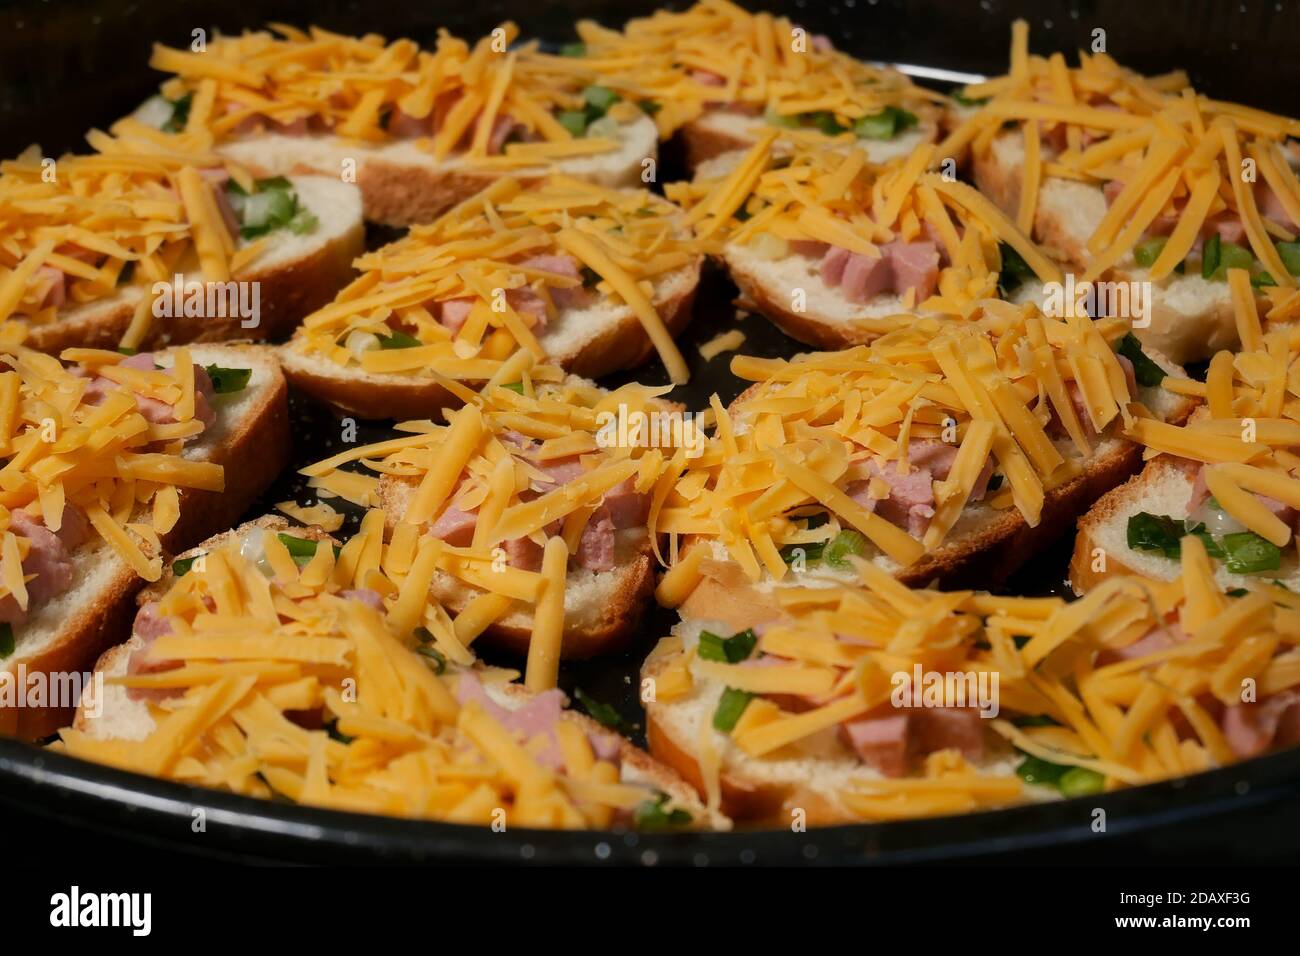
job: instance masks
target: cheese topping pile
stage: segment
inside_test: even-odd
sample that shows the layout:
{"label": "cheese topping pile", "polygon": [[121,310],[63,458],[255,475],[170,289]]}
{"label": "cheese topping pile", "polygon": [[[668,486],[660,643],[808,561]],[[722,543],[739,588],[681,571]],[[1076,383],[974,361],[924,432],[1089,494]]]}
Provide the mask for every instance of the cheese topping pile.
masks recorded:
{"label": "cheese topping pile", "polygon": [[[455,154],[481,166],[507,168],[606,152],[618,148],[618,140],[605,136],[577,137],[557,119],[557,112],[583,110],[583,87],[569,70],[558,69],[530,43],[517,46],[518,26],[507,21],[472,46],[441,29],[434,51],[423,50],[405,38],[388,43],[374,33],[356,39],[312,27],[308,33],[282,24],[272,25],[276,35],[262,31],[212,39],[201,53],[155,46],[150,66],[175,75],[162,85],[162,94],[171,104],[185,104],[175,117],[188,133],[200,131],[214,141],[262,129],[294,135],[325,131],[349,139],[378,144],[392,141],[403,125],[421,130],[416,144],[440,160]],[[622,124],[642,115],[634,105],[616,103],[609,115]],[[521,130],[535,142],[501,142],[502,134]]]}
{"label": "cheese topping pile", "polygon": [[[1019,308],[990,300],[983,317],[971,322],[934,317],[901,317],[872,344],[838,352],[801,355],[789,360],[735,357],[731,371],[755,384],[726,411],[714,396],[717,429],[703,455],[690,462],[651,528],[676,535],[701,535],[719,541],[753,581],[765,571],[779,581],[789,572],[782,547],[828,541],[844,526],[856,529],[891,560],[905,567],[941,545],[960,516],[990,459],[1007,484],[988,499],[994,507],[1016,507],[1031,526],[1038,524],[1046,493],[1077,475],[1110,423],[1143,414],[1110,343],[1124,334],[1125,324],[1115,320],[1049,319],[1029,305]],[[891,462],[895,477],[907,475],[909,448],[915,442],[943,443],[958,448],[947,478],[933,485],[934,514],[920,540],[866,508],[844,490],[851,483],[869,482],[871,498],[888,498],[891,488],[871,466]],[[824,513],[831,520],[815,528],[794,520]],[[1054,419],[1067,438],[1049,438],[1048,427]],[[698,561],[683,563],[680,575],[698,574]]]}
{"label": "cheese topping pile", "polygon": [[[488,627],[512,611],[532,607],[534,619],[529,658],[529,686],[552,687],[564,625],[564,593],[570,555],[576,555],[586,527],[608,494],[648,495],[661,502],[685,460],[685,449],[619,441],[613,421],[670,409],[657,399],[665,390],[630,384],[610,393],[551,366],[521,366],[514,378],[467,396],[464,409],[446,412],[448,425],[419,421],[398,424],[399,437],[346,451],[302,470],[322,495],[336,495],[365,506],[386,505],[393,523],[391,548],[411,555],[425,596],[436,575],[453,578],[475,593],[450,632],[441,635],[453,660],[463,660],[467,646]],[[508,565],[502,547],[521,538],[541,549],[540,570]],[[455,546],[428,532],[450,536],[443,521],[462,515],[473,521],[470,542]],[[572,473],[559,478],[550,471],[563,463]],[[343,468],[358,461],[373,475]]]}
{"label": "cheese topping pile", "polygon": [[[681,638],[665,638],[651,659],[668,657],[655,671],[657,700],[669,703],[687,698],[700,681],[710,681],[752,696],[729,732],[730,742],[747,758],[778,758],[804,743],[819,754],[818,734],[866,716],[908,714],[890,703],[896,673],[998,673],[998,716],[971,720],[1055,771],[1076,767],[1088,771],[1097,789],[1147,783],[1234,763],[1260,744],[1252,735],[1241,735],[1242,715],[1259,705],[1243,703],[1243,688],[1252,680],[1261,703],[1278,694],[1288,699],[1300,682],[1300,597],[1272,585],[1235,599],[1219,592],[1199,539],[1183,540],[1182,576],[1169,584],[1118,576],[1078,601],[908,589],[881,569],[854,558],[860,580],[848,586],[780,590],[783,616],[763,629],[753,648],[763,667],[729,653],[701,656],[700,644],[685,650]],[[921,772],[885,778],[865,774],[837,794],[842,805],[866,820],[962,812],[1009,803],[1026,796],[1020,778],[971,765],[955,748],[930,751]],[[788,701],[807,700],[810,707],[791,712]],[[716,761],[711,787],[716,788],[722,761]]]}
{"label": "cheese topping pile", "polygon": [[[213,154],[180,150],[160,133],[141,141],[94,131],[87,137],[99,154],[45,160],[34,146],[17,159],[0,163],[0,321],[18,317],[37,323],[54,322],[60,310],[114,296],[125,283],[171,282],[175,273],[200,268],[206,281],[226,281],[261,252],[262,243],[241,245],[225,224],[214,194],[214,182],[233,177],[251,191],[253,180],[237,166],[225,169],[223,160]],[[147,322],[151,296],[142,296],[135,325]]]}
{"label": "cheese topping pile", "polygon": [[405,238],[355,260],[362,275],[338,294],[335,301],[303,320],[294,347],[367,372],[441,376],[456,382],[494,380],[520,348],[540,362],[549,357],[539,337],[567,309],[581,310],[596,304],[598,296],[620,301],[635,313],[676,381],[686,379],[686,365],[655,306],[664,299],[663,279],[697,265],[701,256],[677,207],[644,190],[612,190],[556,174],[539,187],[526,190],[515,179],[501,179],[430,224],[413,227]]}
{"label": "cheese topping pile", "polygon": [[[439,605],[430,601],[420,571],[424,552],[413,553],[408,537],[383,543],[384,514],[370,511],[359,533],[337,552],[328,538],[256,528],[195,559],[162,595],[152,615],[164,625],[143,652],[154,666],[109,681],[159,696],[148,704],[155,725],[143,739],[101,739],[91,730],[64,730],[60,746],[66,753],[157,776],[259,797],[277,796],[314,806],[487,825],[504,813],[509,826],[603,828],[654,796],[646,786],[623,781],[617,760],[599,758],[584,727],[562,717],[536,735],[511,730],[498,707],[456,693],[457,682],[472,679],[440,657],[452,623]],[[558,769],[543,760],[542,749],[559,747]]]}
{"label": "cheese topping pile", "polygon": [[[945,97],[916,86],[898,71],[872,67],[833,49],[824,37],[812,36],[783,17],[749,12],[727,0],[705,0],[682,12],[658,11],[651,17],[630,20],[621,33],[584,20],[576,26],[584,47],[576,61],[579,68],[592,71],[605,84],[635,99],[656,103],[655,119],[663,138],[712,109],[736,109],[787,127],[810,114],[849,130],[862,118],[879,116],[888,108],[905,110],[932,122]],[[788,131],[794,136],[807,136],[824,142],[828,137],[810,126]],[[846,133],[829,137],[850,142],[856,137]]]}
{"label": "cheese topping pile", "polygon": [[748,246],[772,259],[785,258],[792,242],[819,243],[879,260],[884,243],[933,239],[949,265],[940,270],[937,293],[923,302],[915,302],[915,288],[905,291],[902,309],[920,308],[953,314],[971,314],[979,300],[996,297],[1001,259],[998,242],[1008,243],[1044,281],[1061,281],[1060,269],[1040,252],[1031,240],[989,201],[968,186],[925,171],[936,155],[933,144],[921,145],[907,157],[881,165],[870,164],[864,151],[796,147],[792,155],[775,150],[776,133],[767,133],[723,180],[670,184],[666,194],[686,209],[701,238],[717,237]]}
{"label": "cheese topping pile", "polygon": [[1205,382],[1182,378],[1166,378],[1165,388],[1206,402],[1187,425],[1179,427],[1151,420],[1133,420],[1125,433],[1146,447],[1147,459],[1163,453],[1206,465],[1200,474],[1219,508],[1246,528],[1280,548],[1292,543],[1293,526],[1279,517],[1280,505],[1272,511],[1258,495],[1292,509],[1300,508],[1300,370],[1295,365],[1300,352],[1300,328],[1293,326],[1262,332],[1249,286],[1242,270],[1231,270],[1230,281],[1238,310],[1242,352],[1221,351],[1211,360]]}
{"label": "cheese topping pile", "polygon": [[[180,516],[180,489],[222,491],[225,477],[220,464],[184,458],[184,444],[204,432],[204,423],[195,418],[195,370],[187,349],[177,348],[172,367],[154,370],[120,367],[122,354],[81,348],[64,352],[63,358],[79,364],[67,369],[57,358],[23,349],[0,353],[0,447],[6,462],[0,469],[0,502],[8,525],[10,513],[24,507],[55,533],[61,528],[67,506],[79,508],[94,529],[133,570],[147,581],[157,580],[161,573],[159,536],[169,533]],[[6,558],[0,596],[25,594],[20,563]],[[141,411],[139,401],[161,402],[171,407],[170,422],[153,424]],[[4,540],[7,556],[14,536],[6,530]],[[92,387],[100,393],[92,404],[87,393]]]}
{"label": "cheese topping pile", "polygon": [[[967,88],[966,97],[988,100],[938,146],[938,156],[954,156],[969,144],[977,161],[994,149],[994,141],[1010,122],[1023,134],[1025,158],[1020,177],[1018,223],[1026,233],[1033,228],[1043,178],[1056,177],[1103,186],[1113,182],[1108,211],[1086,243],[1085,280],[1095,280],[1122,260],[1158,220],[1167,223],[1167,241],[1150,257],[1151,281],[1166,279],[1193,251],[1207,226],[1226,217],[1240,222],[1251,252],[1277,286],[1294,288],[1296,280],[1284,264],[1274,243],[1295,241],[1294,230],[1278,223],[1285,218],[1300,224],[1300,182],[1288,161],[1289,137],[1300,137],[1300,121],[1199,95],[1180,71],[1149,79],[1124,68],[1104,53],[1080,54],[1080,66],[1069,69],[1061,52],[1046,58],[1028,54],[1028,24],[1018,20],[1014,26],[1010,73]],[[1272,219],[1262,214],[1255,182],[1266,184],[1280,209]],[[1249,159],[1253,175],[1243,174]]]}

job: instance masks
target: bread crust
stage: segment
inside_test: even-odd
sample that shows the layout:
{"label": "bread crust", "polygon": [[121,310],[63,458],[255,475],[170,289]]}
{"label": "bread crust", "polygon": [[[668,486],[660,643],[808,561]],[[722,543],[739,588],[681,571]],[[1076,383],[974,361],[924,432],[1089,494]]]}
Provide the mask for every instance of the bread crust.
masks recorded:
{"label": "bread crust", "polygon": [[694,175],[695,170],[704,162],[724,153],[751,146],[753,141],[713,127],[697,119],[683,126],[679,131],[686,167],[689,174]]}
{"label": "bread crust", "polygon": [[[273,373],[259,400],[207,460],[224,466],[227,484],[223,492],[184,489],[180,491],[181,513],[175,527],[160,539],[164,553],[185,548],[230,526],[287,465],[291,449],[286,383],[270,348],[251,346],[238,351],[254,351]],[[129,635],[135,612],[135,597],[146,584],[124,563],[94,600],[78,608],[50,644],[35,656],[21,660],[28,673],[84,672],[109,647],[122,642]],[[73,713],[72,707],[0,708],[0,733],[27,739],[41,739],[68,725]],[[92,552],[103,560],[118,560],[106,545]]]}
{"label": "bread crust", "polygon": [[[235,281],[259,283],[259,325],[245,329],[239,316],[181,316],[154,320],[140,347],[151,350],[176,344],[219,342],[244,339],[275,340],[287,337],[303,317],[331,301],[338,289],[347,284],[353,275],[352,261],[364,251],[364,230],[359,222],[353,229],[292,262],[239,274]],[[69,347],[116,349],[132,320],[136,299],[123,301],[116,297],[73,317],[31,327],[24,345],[38,350],[56,354]]]}

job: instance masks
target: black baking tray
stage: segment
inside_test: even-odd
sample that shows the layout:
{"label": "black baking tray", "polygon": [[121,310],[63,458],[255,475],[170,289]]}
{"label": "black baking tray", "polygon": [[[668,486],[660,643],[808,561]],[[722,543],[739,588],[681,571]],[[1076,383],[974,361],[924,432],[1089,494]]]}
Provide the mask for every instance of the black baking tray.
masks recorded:
{"label": "black baking tray", "polygon": [[[965,816],[811,830],[686,834],[508,831],[348,814],[238,797],[111,770],[12,741],[0,741],[0,800],[18,820],[57,821],[66,840],[99,839],[237,861],[720,864],[781,863],[909,863],[964,859],[1075,858],[1082,852],[1226,859],[1292,859],[1300,855],[1300,749],[1194,776],[1095,797]],[[550,42],[565,42],[575,18],[594,17],[612,26],[662,4],[596,2],[387,5],[253,1],[204,3],[139,0],[129,6],[86,2],[0,4],[0,136],[9,155],[36,141],[49,153],[79,148],[86,128],[107,125],[151,92],[159,78],[145,67],[151,41],[184,45],[195,28],[237,31],[277,20],[431,42],[439,26],[474,37],[508,18]],[[1029,17],[1034,49],[1089,48],[1098,28],[1119,60],[1149,74],[1182,66],[1207,93],[1293,114],[1300,81],[1300,3],[951,3],[940,0],[845,0],[835,3],[762,3],[834,39],[838,46],[865,58],[978,75],[1004,70],[1012,18]],[[699,409],[715,391],[727,403],[745,386],[729,372],[730,353],[704,362],[695,347],[727,328],[743,330],[747,355],[788,356],[801,349],[764,320],[735,310],[735,289],[722,273],[706,269],[693,322],[680,340],[693,376],[670,397]],[[638,666],[649,648],[673,626],[675,613],[652,607],[634,645],[615,657],[563,665],[560,685],[571,693],[577,688],[618,710],[629,738],[644,743],[644,715],[636,695]],[[301,395],[291,398],[295,468],[327,456],[341,445],[341,421]],[[1011,594],[1063,594],[1069,540],[1045,551],[1003,587]],[[288,498],[310,504],[312,495],[291,467],[248,513],[253,518]],[[667,384],[663,368],[655,362],[606,381]],[[358,442],[387,437],[389,423],[360,423]],[[192,839],[196,809],[208,818],[203,840]],[[489,663],[522,667],[522,660],[485,651]],[[367,238],[372,248],[395,236],[377,228]],[[676,173],[670,149],[661,165],[664,181]],[[1246,836],[1267,826],[1267,840]]]}

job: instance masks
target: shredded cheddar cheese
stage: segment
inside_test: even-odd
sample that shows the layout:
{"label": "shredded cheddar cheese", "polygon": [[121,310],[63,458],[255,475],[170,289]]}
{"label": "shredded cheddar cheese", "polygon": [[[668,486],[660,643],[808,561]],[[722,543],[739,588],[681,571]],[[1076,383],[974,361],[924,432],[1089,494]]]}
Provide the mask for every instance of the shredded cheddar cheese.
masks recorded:
{"label": "shredded cheddar cheese", "polygon": [[[563,716],[512,723],[509,693],[497,689],[511,674],[474,666],[472,656],[456,642],[448,614],[423,590],[417,615],[405,618],[401,606],[423,562],[410,563],[400,541],[383,542],[384,514],[373,511],[337,554],[332,540],[317,530],[295,531],[280,521],[248,525],[172,580],[148,610],[165,630],[127,646],[133,663],[107,679],[131,698],[113,705],[147,710],[149,731],[137,739],[118,737],[91,718],[84,729],[65,729],[56,748],[72,755],[183,782],[308,805],[473,824],[557,828],[599,828],[632,822],[634,810],[656,797],[651,787],[628,776],[596,732]],[[286,537],[301,551],[296,561],[286,548]]]}
{"label": "shredded cheddar cheese", "polygon": [[545,342],[569,342],[573,332],[547,332],[604,299],[630,307],[677,380],[685,376],[685,365],[658,311],[683,280],[683,271],[699,267],[700,254],[677,208],[644,190],[614,190],[555,175],[538,188],[524,189],[515,179],[501,179],[430,224],[413,227],[407,237],[360,257],[355,264],[362,274],[327,305],[305,319],[291,345],[296,351],[365,372],[454,383],[448,388],[464,397],[464,382],[484,383],[513,369],[520,349],[539,362],[548,358]]}

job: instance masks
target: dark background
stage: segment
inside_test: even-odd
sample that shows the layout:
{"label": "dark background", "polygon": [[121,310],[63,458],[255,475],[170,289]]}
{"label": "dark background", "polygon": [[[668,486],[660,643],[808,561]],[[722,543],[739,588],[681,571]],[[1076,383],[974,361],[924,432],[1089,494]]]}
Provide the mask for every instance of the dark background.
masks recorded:
{"label": "dark background", "polygon": [[[0,0],[0,138],[7,156],[36,141],[52,154],[81,146],[86,127],[107,124],[130,110],[162,80],[146,66],[152,42],[186,46],[195,27],[235,32],[278,20],[301,26],[312,24],[351,34],[372,32],[429,43],[441,26],[473,40],[504,20],[515,19],[525,35],[561,41],[571,38],[573,21],[590,17],[612,26],[665,5],[649,0],[578,0],[571,2],[480,0],[425,0],[407,3],[265,0]],[[761,5],[832,37],[838,46],[860,57],[986,73],[1005,72],[1011,20],[1021,15],[1031,22],[1031,47],[1040,51],[1088,47],[1094,28],[1106,30],[1107,50],[1125,64],[1148,74],[1183,67],[1207,94],[1293,114],[1300,103],[1300,2],[1263,0],[1179,2],[1140,0],[1079,0],[1063,2],[977,0],[767,0]]]}
{"label": "dark background", "polygon": [[[194,28],[235,32],[277,20],[356,34],[371,32],[431,44],[441,26],[472,40],[507,19],[515,19],[524,34],[562,43],[572,37],[572,22],[587,16],[612,26],[661,6],[652,0],[509,3],[438,0],[407,4],[276,0],[135,0],[131,2],[0,2],[0,156],[11,156],[36,142],[49,154],[83,148],[86,128],[106,127],[152,92],[163,77],[146,66],[152,42],[185,47]],[[919,0],[840,0],[833,2],[765,0],[761,5],[831,37],[839,47],[864,58],[996,75],[1006,69],[1011,20],[1022,15],[1031,22],[1031,48],[1041,52],[1090,46],[1094,28],[1105,29],[1107,50],[1124,64],[1149,74],[1182,67],[1204,93],[1294,115],[1300,112],[1300,2],[1145,2],[1122,0],[1068,3]],[[1001,854],[1006,862],[1293,862],[1300,858],[1300,818],[1292,779],[1291,799],[1154,823],[1135,833]],[[149,860],[166,851],[125,842],[120,820],[111,835],[94,829],[92,802],[33,799],[0,781],[6,848],[12,859],[31,859],[92,846],[108,859]],[[702,289],[695,322],[681,344],[695,374],[689,394],[679,396],[697,408],[714,388],[726,402],[739,388],[727,371],[728,354],[703,365],[694,347],[731,323],[730,284],[714,273]],[[648,643],[609,660],[565,667],[561,678],[566,691],[581,686],[597,699],[617,705],[637,737],[641,712],[629,687]],[[1060,587],[1069,542],[1043,555],[1008,588],[1023,593],[1043,593]],[[317,438],[338,427],[316,410],[295,402],[297,460],[311,461]],[[790,354],[791,342],[753,316],[739,325],[749,337],[743,350],[752,354]],[[267,494],[255,513],[302,490],[290,472]],[[667,631],[674,615],[659,610],[646,624],[647,641]],[[651,383],[663,379],[655,363],[633,374]]]}

